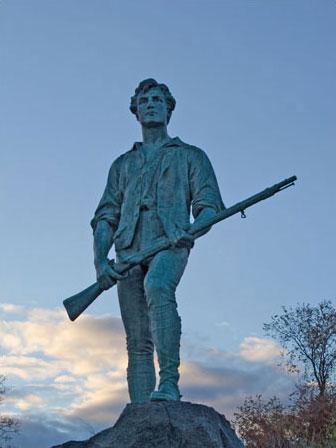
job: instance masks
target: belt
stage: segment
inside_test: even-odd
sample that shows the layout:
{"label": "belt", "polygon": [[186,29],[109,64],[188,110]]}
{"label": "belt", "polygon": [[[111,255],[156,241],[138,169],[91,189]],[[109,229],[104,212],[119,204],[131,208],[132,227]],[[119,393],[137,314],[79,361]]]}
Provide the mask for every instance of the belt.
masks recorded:
{"label": "belt", "polygon": [[147,204],[141,204],[139,208],[141,212],[142,211],[155,211],[158,209],[154,206],[151,207]]}

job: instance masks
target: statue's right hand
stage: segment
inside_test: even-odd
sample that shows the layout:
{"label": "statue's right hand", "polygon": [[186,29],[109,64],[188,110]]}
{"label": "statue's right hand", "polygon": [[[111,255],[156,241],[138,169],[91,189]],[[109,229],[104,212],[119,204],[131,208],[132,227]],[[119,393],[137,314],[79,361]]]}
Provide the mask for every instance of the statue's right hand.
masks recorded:
{"label": "statue's right hand", "polygon": [[128,274],[124,275],[120,274],[113,269],[110,264],[107,258],[102,261],[98,263],[96,263],[96,267],[97,281],[101,289],[106,290],[110,288],[115,285],[117,280],[122,280],[126,278]]}

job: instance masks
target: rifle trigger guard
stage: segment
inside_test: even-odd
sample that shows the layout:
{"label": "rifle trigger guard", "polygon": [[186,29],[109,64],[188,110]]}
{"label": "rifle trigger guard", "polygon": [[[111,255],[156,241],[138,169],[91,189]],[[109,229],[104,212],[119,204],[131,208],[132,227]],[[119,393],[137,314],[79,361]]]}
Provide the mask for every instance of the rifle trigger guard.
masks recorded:
{"label": "rifle trigger guard", "polygon": [[246,218],[246,214],[245,214],[244,210],[241,210],[241,218],[244,219]]}

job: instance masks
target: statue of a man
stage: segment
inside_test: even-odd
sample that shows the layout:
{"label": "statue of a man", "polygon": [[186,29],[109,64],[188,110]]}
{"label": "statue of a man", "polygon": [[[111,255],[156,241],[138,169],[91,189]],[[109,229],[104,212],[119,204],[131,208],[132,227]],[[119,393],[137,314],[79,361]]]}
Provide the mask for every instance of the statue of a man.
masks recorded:
{"label": "statue of a man", "polygon": [[[182,142],[178,137],[172,138],[167,134],[167,126],[176,103],[167,86],[149,78],[140,83],[131,99],[130,109],[141,125],[143,141],[135,143],[132,149],[121,155],[114,161],[110,169],[106,187],[91,224],[94,231],[94,261],[99,285],[103,289],[109,289],[114,279],[118,280],[118,294],[122,318],[127,338],[128,361],[127,376],[129,393],[131,402],[166,401],[179,401],[181,396],[178,386],[179,377],[181,321],[177,311],[175,292],[187,263],[190,250],[194,245],[193,237],[187,232],[190,227],[190,208],[196,223],[203,221],[224,208],[213,169],[205,153],[200,149]],[[119,275],[108,263],[108,254],[114,242],[117,260],[122,262],[125,257],[150,246],[161,236],[167,236],[172,244],[172,248],[160,252],[131,269],[126,276]],[[158,356],[160,380],[158,390],[154,391],[156,380],[153,359],[154,347]]]}

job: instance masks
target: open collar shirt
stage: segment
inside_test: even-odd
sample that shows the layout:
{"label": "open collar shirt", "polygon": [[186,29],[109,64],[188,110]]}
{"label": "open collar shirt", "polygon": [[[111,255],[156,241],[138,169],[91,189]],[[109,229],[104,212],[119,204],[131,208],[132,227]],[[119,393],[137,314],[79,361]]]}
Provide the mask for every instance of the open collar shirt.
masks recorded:
{"label": "open collar shirt", "polygon": [[135,143],[131,150],[118,157],[113,163],[110,169],[105,190],[91,222],[94,231],[98,221],[103,220],[108,222],[113,230],[115,248],[117,252],[130,246],[134,237],[141,208],[155,209],[167,236],[172,238],[177,229],[186,228],[190,221],[190,209],[195,219],[204,208],[212,208],[217,213],[224,208],[214,171],[210,162],[204,151],[194,146],[186,144],[177,137],[170,140],[159,149],[154,159],[150,163],[146,163],[145,157],[141,149],[141,143]]}

